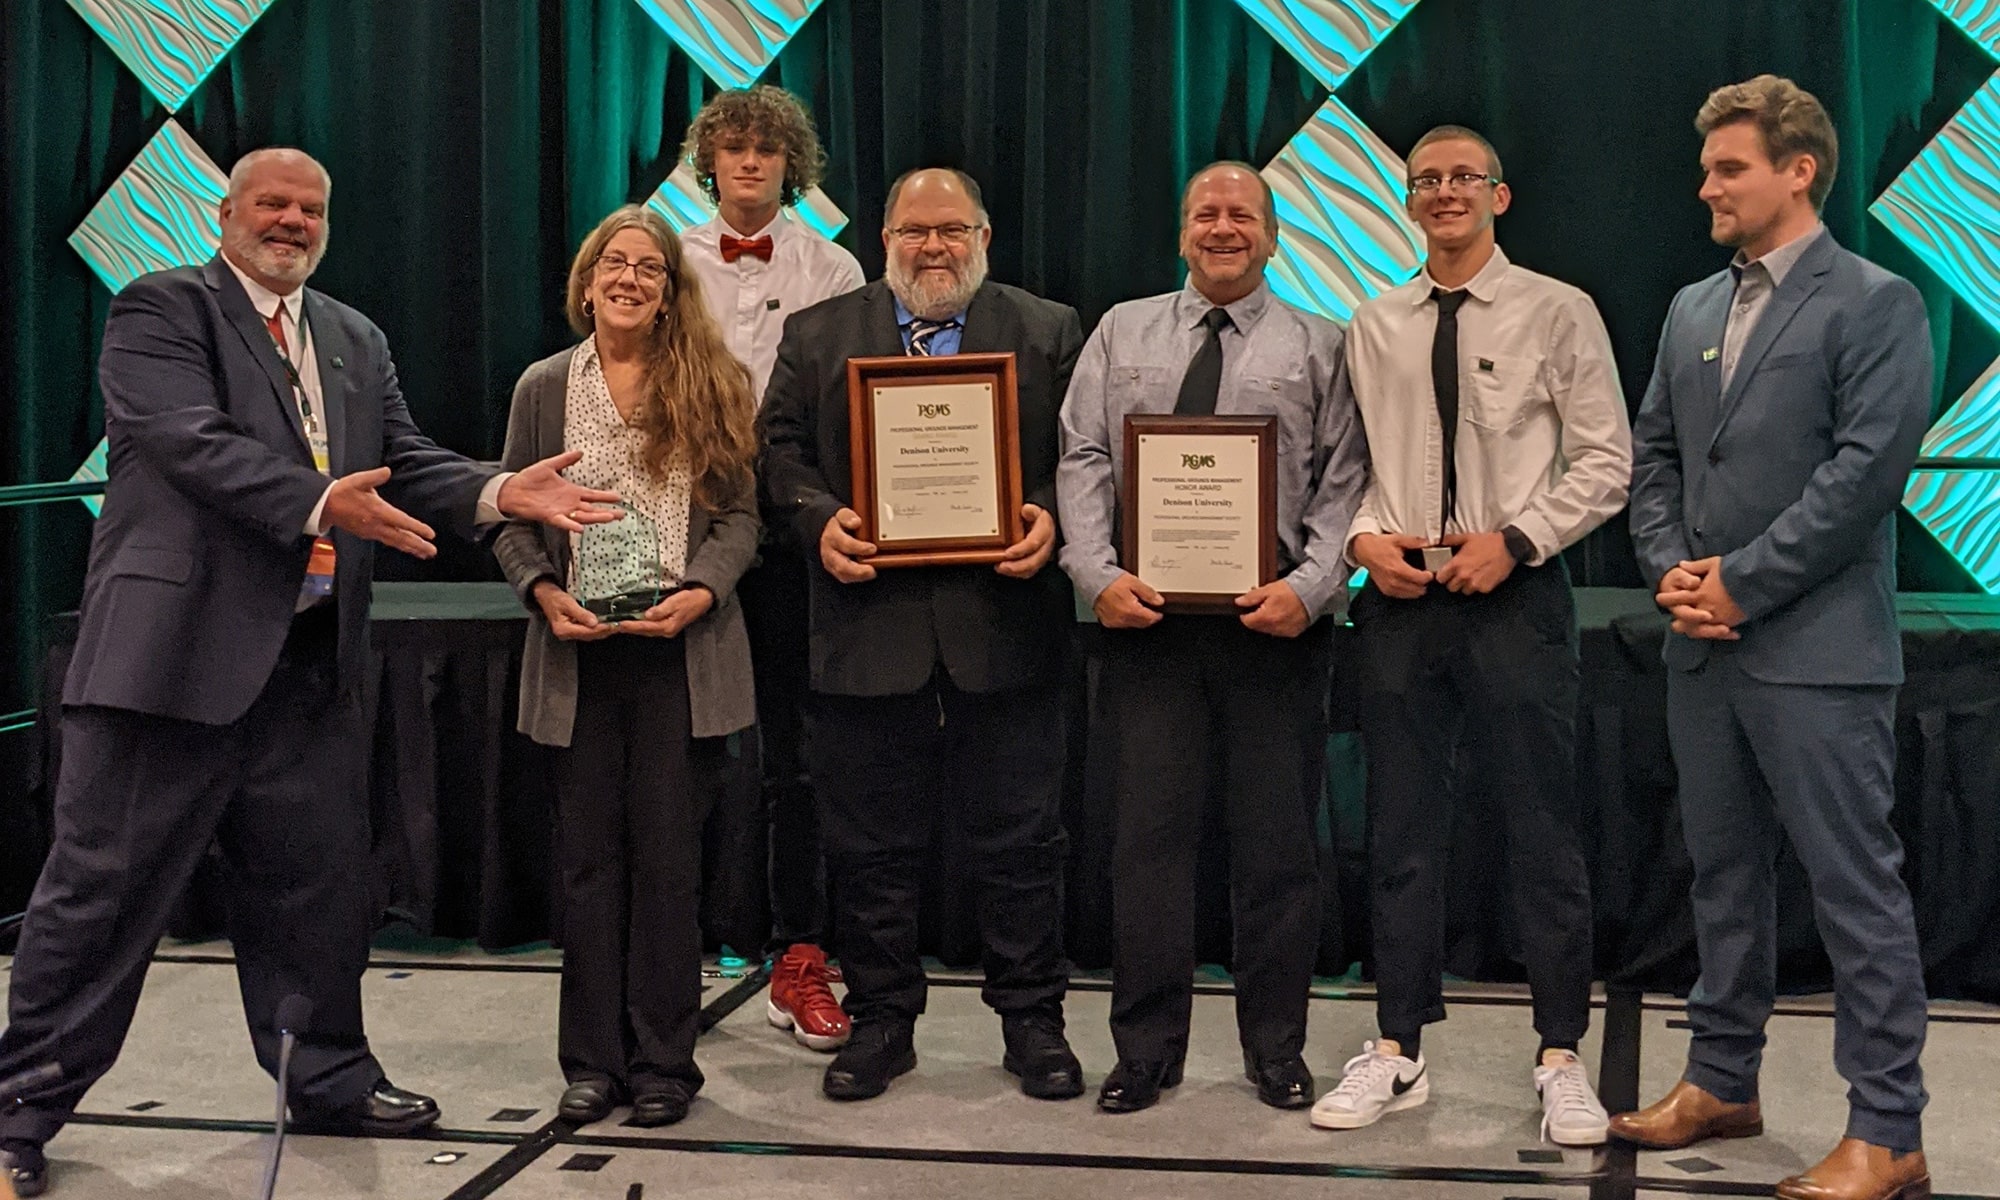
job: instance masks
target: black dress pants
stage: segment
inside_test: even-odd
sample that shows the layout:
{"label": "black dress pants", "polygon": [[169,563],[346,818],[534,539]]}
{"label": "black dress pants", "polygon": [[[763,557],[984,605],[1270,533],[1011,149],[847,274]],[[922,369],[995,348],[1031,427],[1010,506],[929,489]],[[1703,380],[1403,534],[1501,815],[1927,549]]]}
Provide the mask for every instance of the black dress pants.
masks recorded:
{"label": "black dress pants", "polygon": [[1304,1046],[1307,1003],[1321,920],[1316,815],[1323,785],[1330,661],[1330,623],[1322,621],[1294,640],[1249,631],[1233,616],[1169,616],[1148,630],[1105,631],[1101,685],[1115,731],[1117,766],[1115,839],[1112,868],[1114,922],[1112,1031],[1120,1059],[1178,1063],[1186,1056],[1195,966],[1195,872],[1203,815],[1207,805],[1220,802],[1228,837],[1234,937],[1232,962],[1240,1040],[1246,1055],[1259,1062],[1296,1056]]}
{"label": "black dress pants", "polygon": [[983,694],[960,691],[940,670],[923,690],[900,696],[860,697],[814,694],[808,739],[834,901],[834,931],[847,988],[844,1007],[855,1023],[911,1023],[925,1010],[926,982],[919,952],[919,884],[938,820],[959,821],[971,858],[952,867],[973,877],[986,983],[981,998],[999,1013],[1059,1013],[1069,971],[1063,950],[1063,869],[1067,843],[1059,813],[1065,755],[1064,710],[1056,687],[1033,687]]}
{"label": "black dress pants", "polygon": [[244,717],[229,726],[206,725],[115,709],[75,706],[64,711],[62,767],[54,806],[55,840],[31,900],[10,977],[8,1026],[0,1037],[0,1079],[50,1062],[61,1065],[63,1081],[0,1113],[0,1139],[44,1143],[65,1123],[87,1091],[115,1063],[133,1018],[150,961],[172,913],[211,844],[219,839],[228,867],[227,920],[247,1023],[259,1064],[275,1075],[281,1038],[276,1010],[293,993],[312,1001],[311,1018],[291,1058],[290,1101],[297,1108],[325,1112],[365,1096],[384,1075],[363,1034],[360,988],[374,918],[364,777],[366,746],[358,698],[338,691],[334,614],[329,606],[298,616],[273,674]]}
{"label": "black dress pants", "polygon": [[1455,778],[1483,792],[1495,807],[1503,834],[1515,937],[1533,993],[1535,1028],[1548,1043],[1574,1043],[1587,1030],[1593,943],[1588,878],[1580,846],[1574,776],[1575,717],[1579,685],[1576,619],[1566,568],[1559,559],[1543,567],[1519,567],[1489,595],[1460,595],[1435,585],[1414,601],[1389,598],[1370,585],[1351,605],[1362,668],[1360,723],[1367,763],[1367,797],[1378,1018],[1383,1032],[1407,1034],[1446,1017],[1442,996],[1446,881],[1454,822]]}
{"label": "black dress pants", "polygon": [[755,675],[763,808],[768,825],[768,877],[772,927],[768,949],[777,954],[793,943],[826,944],[826,880],[819,825],[805,751],[805,710],[809,689],[809,587],[806,564],[787,531],[767,527],[761,561],[744,576],[736,590],[743,603]]}
{"label": "black dress pants", "polygon": [[612,1081],[639,1095],[672,1080],[698,1090],[704,1079],[693,1059],[701,1009],[700,838],[709,800],[698,781],[714,774],[700,769],[696,755],[721,753],[720,739],[692,739],[684,640],[617,635],[578,645],[578,708],[570,747],[559,754],[558,817],[563,904],[563,960],[558,1055],[567,1081]]}

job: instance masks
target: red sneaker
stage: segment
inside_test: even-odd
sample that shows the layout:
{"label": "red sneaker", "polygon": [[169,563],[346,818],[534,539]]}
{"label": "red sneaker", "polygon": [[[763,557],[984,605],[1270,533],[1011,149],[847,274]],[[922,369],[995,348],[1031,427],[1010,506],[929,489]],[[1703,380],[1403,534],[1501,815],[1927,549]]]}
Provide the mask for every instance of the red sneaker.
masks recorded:
{"label": "red sneaker", "polygon": [[807,943],[792,945],[780,958],[773,969],[767,1002],[767,1017],[773,1026],[791,1030],[796,1041],[814,1050],[831,1052],[846,1044],[852,1031],[849,1018],[831,992],[828,979],[836,977],[821,947]]}

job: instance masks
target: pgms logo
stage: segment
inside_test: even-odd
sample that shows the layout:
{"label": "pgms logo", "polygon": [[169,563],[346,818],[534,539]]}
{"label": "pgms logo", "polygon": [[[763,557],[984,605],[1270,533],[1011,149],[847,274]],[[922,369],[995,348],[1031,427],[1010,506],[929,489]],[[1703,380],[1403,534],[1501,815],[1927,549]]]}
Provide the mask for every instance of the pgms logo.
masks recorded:
{"label": "pgms logo", "polygon": [[951,416],[951,408],[949,403],[920,403],[917,407],[918,415],[925,420]]}
{"label": "pgms logo", "polygon": [[1205,454],[1183,453],[1181,457],[1183,469],[1190,470],[1213,469],[1217,463],[1214,454]]}

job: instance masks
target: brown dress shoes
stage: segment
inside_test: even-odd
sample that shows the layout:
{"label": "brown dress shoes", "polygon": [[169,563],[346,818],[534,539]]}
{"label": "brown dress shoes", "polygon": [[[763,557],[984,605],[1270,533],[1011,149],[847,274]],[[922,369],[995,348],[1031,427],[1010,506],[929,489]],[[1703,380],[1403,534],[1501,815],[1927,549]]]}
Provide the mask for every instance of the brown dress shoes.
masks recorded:
{"label": "brown dress shoes", "polygon": [[1764,1131],[1758,1102],[1729,1103],[1682,1079],[1664,1098],[1646,1109],[1612,1116],[1608,1128],[1613,1137],[1653,1150],[1677,1150],[1712,1137],[1727,1138],[1758,1136]]}
{"label": "brown dress shoes", "polygon": [[1887,1148],[1850,1137],[1844,1138],[1826,1159],[1803,1174],[1780,1181],[1775,1194],[1782,1200],[1930,1200],[1932,1193],[1925,1157],[1921,1150],[1898,1154]]}

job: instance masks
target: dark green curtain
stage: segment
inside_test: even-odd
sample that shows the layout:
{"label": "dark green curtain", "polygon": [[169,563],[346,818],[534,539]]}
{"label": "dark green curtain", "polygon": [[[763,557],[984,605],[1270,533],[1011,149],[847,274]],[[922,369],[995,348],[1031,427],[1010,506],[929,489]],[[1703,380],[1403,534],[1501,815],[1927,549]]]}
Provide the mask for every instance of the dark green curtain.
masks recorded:
{"label": "dark green curtain", "polygon": [[[712,86],[630,0],[279,0],[178,116],[220,166],[258,144],[296,143],[319,155],[334,175],[331,251],[314,284],[364,310],[388,332],[413,409],[433,437],[476,456],[498,452],[511,384],[523,366],[564,343],[558,296],[575,242],[611,206],[648,195],[669,172],[688,118]],[[1589,289],[1604,311],[1635,403],[1672,289],[1720,266],[1696,201],[1693,114],[1707,88],[1766,69],[1793,75],[1834,107],[1846,155],[1828,220],[1842,240],[1918,281],[1931,305],[1949,401],[2000,351],[2000,341],[1865,214],[1865,206],[1991,72],[1994,64],[1919,0],[1425,0],[1339,93],[1399,151],[1430,125],[1450,119],[1483,128],[1501,148],[1518,200],[1500,230],[1510,255]],[[1113,302],[1178,286],[1176,190],[1190,169],[1218,156],[1267,161],[1322,102],[1324,91],[1229,0],[827,0],[766,76],[809,99],[833,159],[826,189],[853,221],[842,239],[877,273],[882,198],[891,177],[918,164],[959,165],[983,181],[995,224],[994,275],[1077,305],[1090,322]],[[62,0],[8,0],[0,36],[0,379],[5,381],[0,484],[65,479],[102,432],[93,361],[108,296],[64,239],[168,116]],[[43,616],[75,605],[90,527],[81,505],[0,509],[2,711],[30,703]],[[1571,555],[1580,583],[1636,583],[1620,520]],[[1905,587],[1964,588],[1969,581],[1913,523],[1905,521]],[[458,550],[430,569],[461,576],[491,571],[477,551]],[[385,575],[414,575],[414,564],[384,561]]]}

